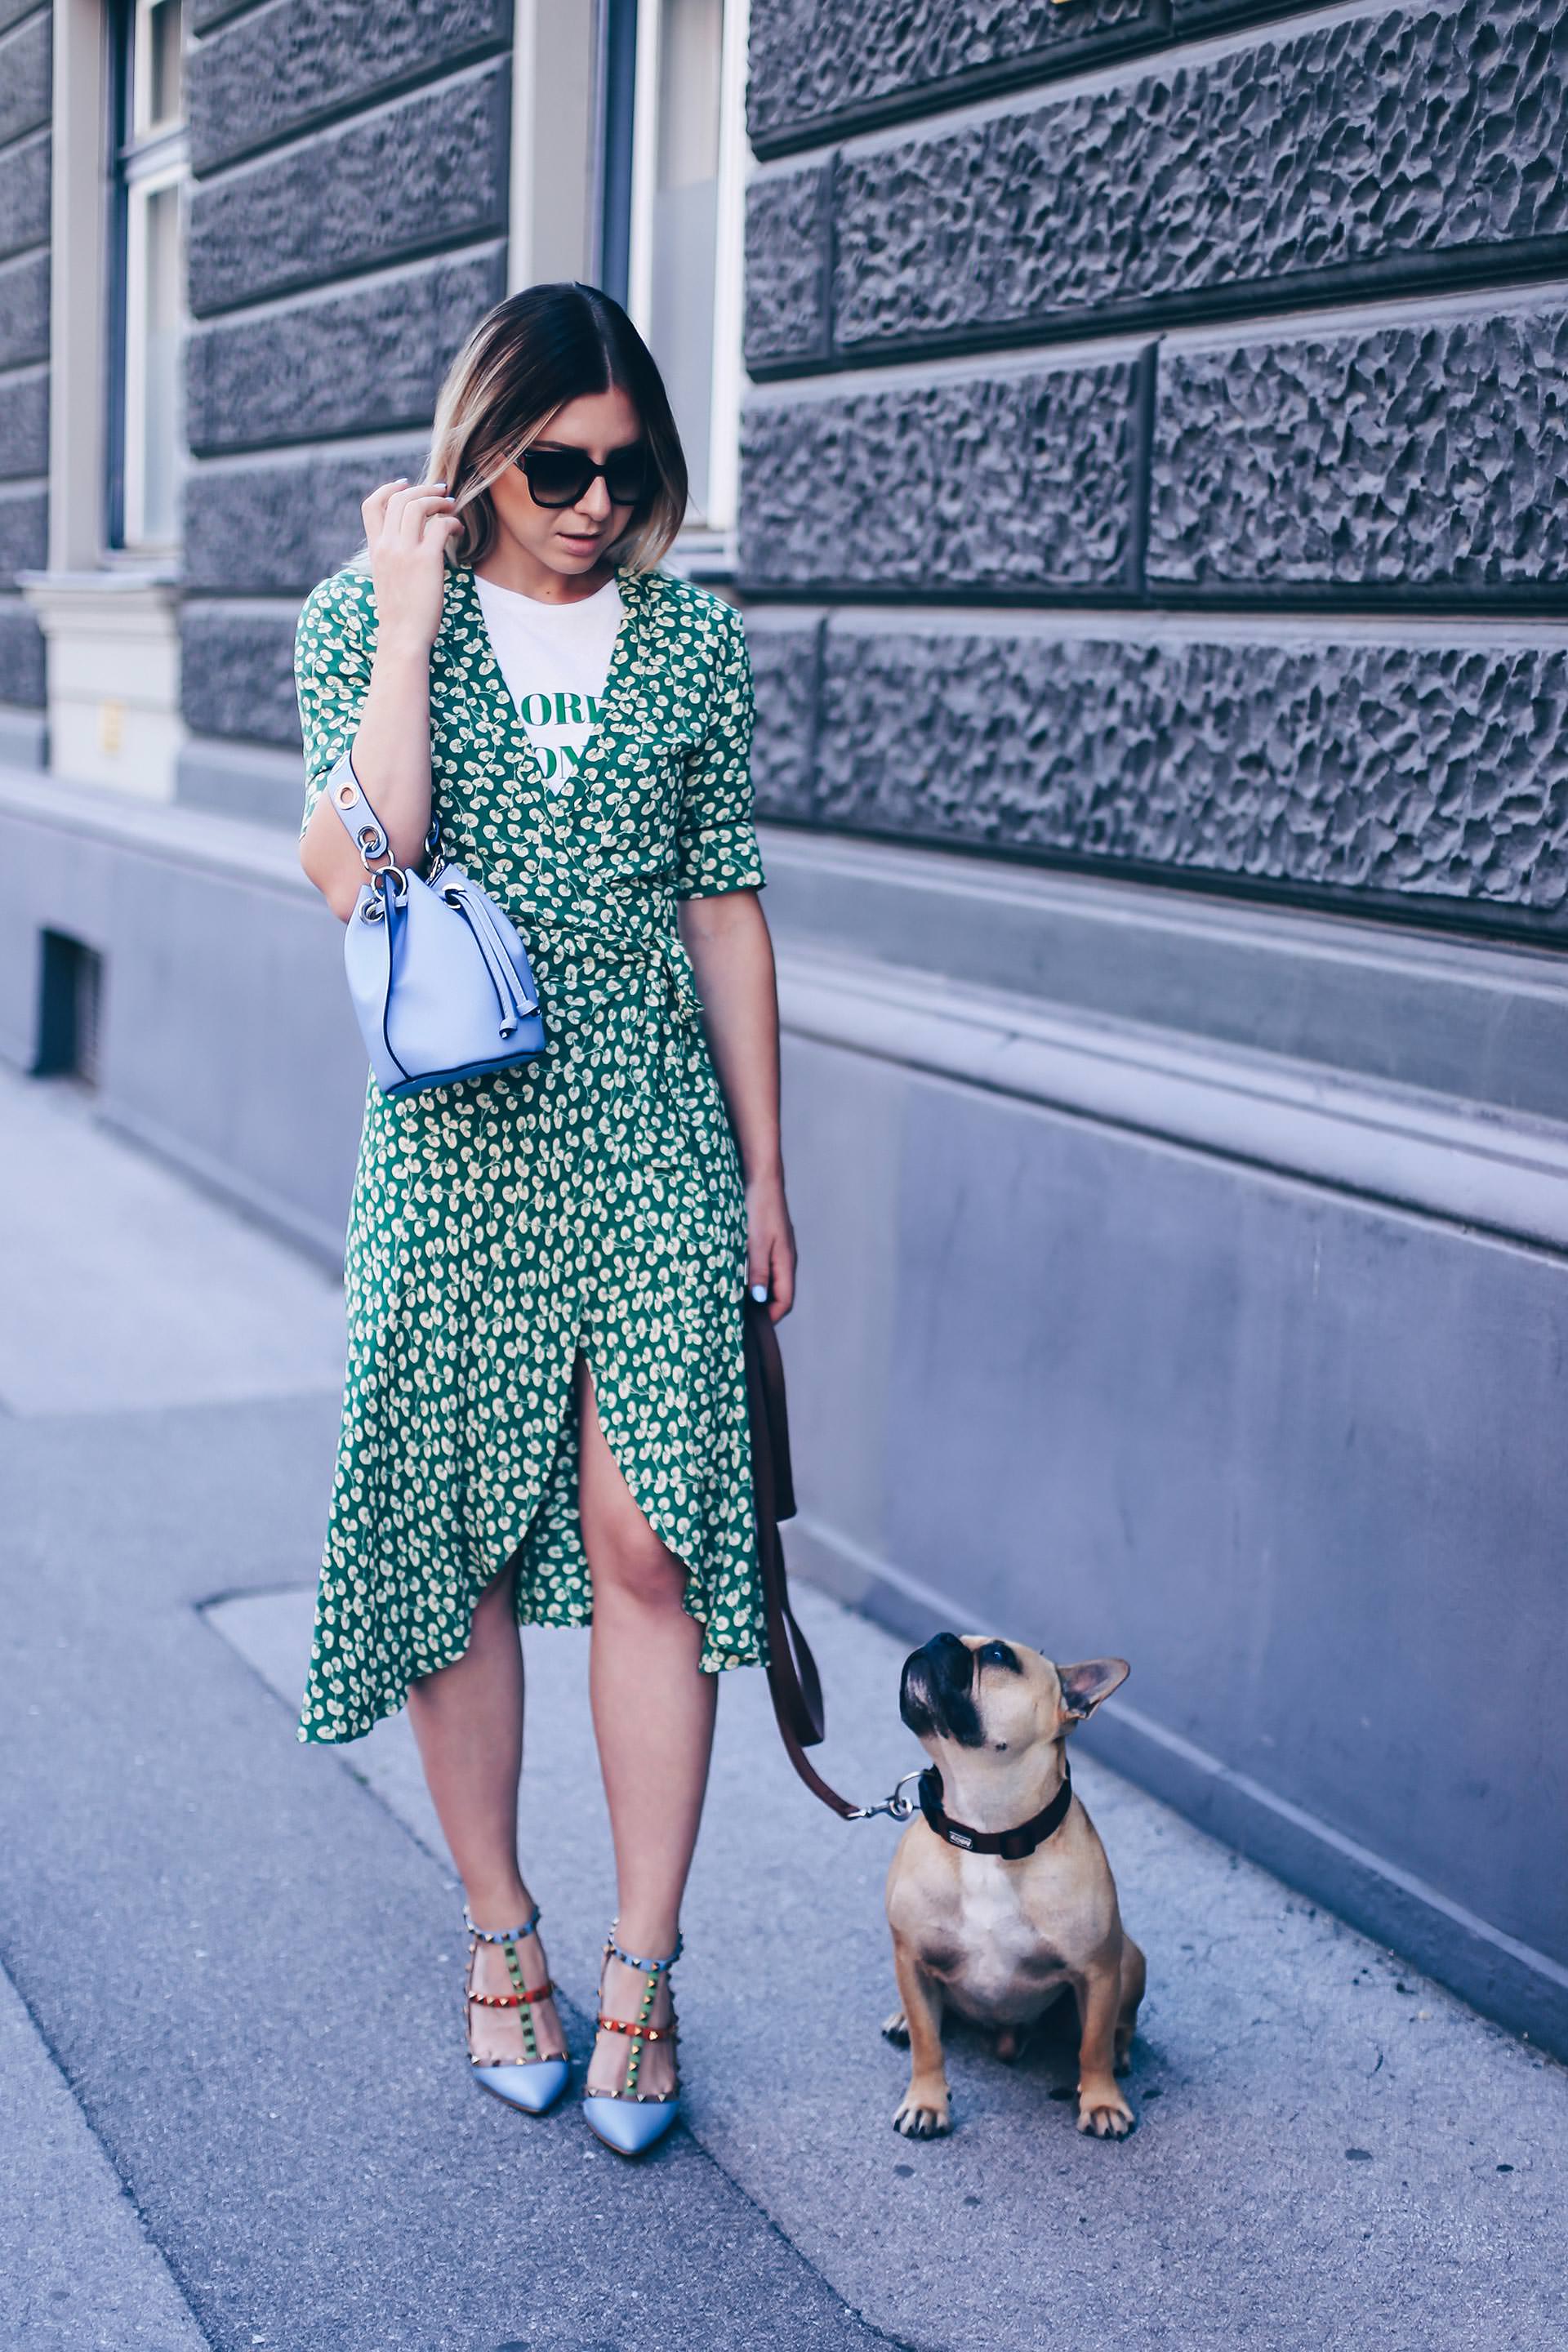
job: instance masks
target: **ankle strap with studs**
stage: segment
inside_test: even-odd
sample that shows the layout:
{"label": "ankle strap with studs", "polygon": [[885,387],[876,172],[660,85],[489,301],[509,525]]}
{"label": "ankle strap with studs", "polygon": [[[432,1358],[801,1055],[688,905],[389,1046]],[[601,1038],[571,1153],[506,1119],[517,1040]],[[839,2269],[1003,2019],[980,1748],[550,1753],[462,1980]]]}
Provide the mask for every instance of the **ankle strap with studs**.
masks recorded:
{"label": "ankle strap with studs", "polygon": [[613,1925],[605,1945],[605,1951],[626,1965],[645,1974],[656,1974],[672,1968],[683,1951],[683,1937],[678,1932],[674,1950],[666,1958],[655,1958],[632,1955],[622,1948],[615,1940],[615,1927],[618,1922]]}
{"label": "ankle strap with studs", "polygon": [[466,1901],[463,1906],[463,1920],[468,1931],[483,1942],[502,1945],[523,1939],[535,1932],[540,1915],[539,1906],[535,1904],[528,1919],[519,1926],[503,1930],[490,1931],[479,1927],[472,1918]]}

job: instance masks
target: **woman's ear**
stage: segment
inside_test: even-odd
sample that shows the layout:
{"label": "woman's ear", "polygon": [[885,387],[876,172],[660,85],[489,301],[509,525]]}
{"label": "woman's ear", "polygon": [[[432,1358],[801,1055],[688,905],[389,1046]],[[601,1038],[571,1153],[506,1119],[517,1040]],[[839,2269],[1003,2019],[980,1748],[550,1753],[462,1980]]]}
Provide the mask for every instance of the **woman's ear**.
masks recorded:
{"label": "woman's ear", "polygon": [[1128,1678],[1131,1669],[1127,1660],[1109,1656],[1057,1667],[1061,1691],[1064,1717],[1072,1722],[1085,1719]]}

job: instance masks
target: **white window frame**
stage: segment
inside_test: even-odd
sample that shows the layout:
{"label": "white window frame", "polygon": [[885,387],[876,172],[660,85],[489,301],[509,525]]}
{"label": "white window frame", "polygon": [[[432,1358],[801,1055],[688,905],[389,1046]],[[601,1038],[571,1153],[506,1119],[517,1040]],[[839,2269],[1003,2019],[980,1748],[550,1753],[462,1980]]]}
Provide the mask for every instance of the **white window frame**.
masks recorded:
{"label": "white window frame", "polygon": [[[740,422],[743,382],[742,348],[744,188],[750,161],[744,118],[749,0],[724,0],[721,66],[716,247],[713,295],[714,340],[707,472],[710,488],[710,514],[687,525],[679,542],[683,551],[731,567],[736,558]],[[651,332],[654,199],[657,180],[660,47],[663,0],[639,0],[637,31],[627,309],[644,336]]]}
{"label": "white window frame", "polygon": [[[152,90],[152,20],[159,5],[166,4],[166,0],[132,0],[132,119],[129,125],[129,142],[140,146],[163,131],[183,129],[186,117],[153,118],[145,109]],[[182,7],[182,30],[188,11]],[[184,93],[184,67],[182,59],[182,97]]]}
{"label": "white window frame", "polygon": [[[173,524],[167,534],[155,535],[148,529],[145,446],[147,372],[145,342],[149,215],[152,198],[173,188],[177,202],[176,332],[183,343],[191,323],[186,306],[185,246],[188,210],[189,144],[185,115],[154,118],[151,112],[153,17],[160,0],[132,0],[129,43],[130,103],[114,169],[124,197],[123,249],[112,261],[122,271],[123,326],[119,354],[120,506],[118,541],[105,551],[110,566],[178,555],[180,489],[189,464],[183,421],[184,370],[175,368],[172,478]],[[182,9],[182,30],[188,32],[188,2]],[[184,103],[184,63],[182,59],[181,99]]]}
{"label": "white window frame", "polygon": [[[125,551],[138,553],[175,551],[179,544],[178,520],[168,537],[151,536],[146,517],[145,439],[147,379],[145,333],[150,201],[154,196],[173,188],[178,202],[179,289],[178,331],[183,338],[189,327],[184,292],[185,274],[184,265],[188,177],[186,137],[184,130],[127,159],[123,167],[126,202],[124,269],[122,509],[121,541]],[[182,371],[176,371],[173,490],[177,516],[179,490],[187,466],[182,415]]]}

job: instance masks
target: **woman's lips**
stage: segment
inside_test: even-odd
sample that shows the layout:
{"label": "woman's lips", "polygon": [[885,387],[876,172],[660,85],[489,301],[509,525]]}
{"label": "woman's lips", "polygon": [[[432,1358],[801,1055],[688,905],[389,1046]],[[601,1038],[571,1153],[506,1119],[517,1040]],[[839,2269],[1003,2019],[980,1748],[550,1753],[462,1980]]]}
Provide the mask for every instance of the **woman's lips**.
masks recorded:
{"label": "woman's lips", "polygon": [[563,532],[558,535],[569,543],[580,549],[598,545],[602,533],[573,533]]}

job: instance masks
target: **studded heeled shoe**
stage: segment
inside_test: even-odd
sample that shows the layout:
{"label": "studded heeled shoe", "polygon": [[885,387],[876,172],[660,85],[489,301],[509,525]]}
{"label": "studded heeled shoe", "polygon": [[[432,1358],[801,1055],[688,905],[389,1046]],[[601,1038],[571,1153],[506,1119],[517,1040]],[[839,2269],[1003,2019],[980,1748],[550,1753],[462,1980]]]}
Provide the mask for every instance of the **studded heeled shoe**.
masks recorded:
{"label": "studded heeled shoe", "polygon": [[[540,2053],[531,2004],[545,2000],[557,1990],[552,1980],[531,1992],[524,1983],[516,1945],[535,1932],[540,1914],[537,1905],[522,1925],[498,1932],[477,1927],[465,1903],[462,1916],[470,1935],[464,1990],[464,2011],[471,2068],[481,2087],[530,2115],[543,2115],[560,2096],[570,2076],[569,2056],[545,2056]],[[519,2060],[482,2061],[473,2053],[471,2006],[517,2011],[524,2053]],[[479,1944],[500,1945],[512,1990],[507,1994],[484,1994],[474,1990],[474,1965]]]}
{"label": "studded heeled shoe", "polygon": [[[663,1960],[633,1956],[616,1945],[613,1924],[601,1966],[599,2028],[628,2037],[625,2082],[615,2091],[586,2090],[582,2104],[584,2119],[601,2140],[616,2152],[628,2157],[641,2155],[665,2135],[677,2120],[679,2087],[657,2095],[640,2090],[637,2085],[645,2044],[676,2041],[679,2033],[672,2002],[668,2025],[655,2028],[647,2024],[661,1976],[666,1975],[681,1953],[684,1939],[678,1934],[674,1951]],[[637,2020],[627,2021],[602,2013],[604,1969],[612,1956],[646,1977]]]}

